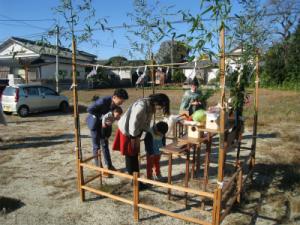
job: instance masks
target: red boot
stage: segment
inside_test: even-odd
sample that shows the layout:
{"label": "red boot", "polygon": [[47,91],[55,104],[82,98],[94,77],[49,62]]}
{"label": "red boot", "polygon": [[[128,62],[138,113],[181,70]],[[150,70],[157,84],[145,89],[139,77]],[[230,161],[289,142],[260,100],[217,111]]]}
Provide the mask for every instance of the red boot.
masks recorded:
{"label": "red boot", "polygon": [[154,164],[155,174],[158,180],[159,179],[163,176],[161,176],[160,165],[160,159],[161,155],[154,155]]}
{"label": "red boot", "polygon": [[147,153],[146,158],[147,163],[146,167],[147,175],[147,179],[153,179],[153,170],[152,170],[154,162],[154,156],[152,155],[148,155]]}

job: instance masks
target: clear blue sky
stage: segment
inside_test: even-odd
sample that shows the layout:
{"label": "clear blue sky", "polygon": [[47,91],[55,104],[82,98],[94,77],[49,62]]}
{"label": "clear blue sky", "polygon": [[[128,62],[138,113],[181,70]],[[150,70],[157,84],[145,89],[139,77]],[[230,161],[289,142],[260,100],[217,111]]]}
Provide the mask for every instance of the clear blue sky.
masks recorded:
{"label": "clear blue sky", "polygon": [[[51,9],[58,5],[59,0],[0,0],[0,43],[12,36],[21,37],[33,40],[40,40],[43,33],[47,32],[54,25],[54,21],[28,21],[24,22],[20,21],[2,21],[4,20],[15,19],[24,20],[29,19],[33,20],[37,19],[51,19],[56,17]],[[129,58],[128,53],[130,46],[129,42],[125,37],[126,33],[126,29],[117,29],[113,33],[107,32],[95,32],[93,38],[98,40],[101,44],[99,46],[95,47],[88,43],[83,43],[79,45],[79,49],[96,55],[101,59],[106,59],[113,56],[120,55]],[[127,15],[128,12],[132,12],[133,9],[132,0],[94,0],[93,3],[98,18],[102,18],[105,17],[108,21],[108,25],[111,26],[122,25],[123,23],[134,24]],[[174,11],[183,10],[189,10],[193,13],[198,12],[200,7],[199,0],[161,0],[161,4],[166,5],[174,5]],[[177,25],[178,33],[186,31],[184,25]],[[238,5],[234,4],[233,9],[236,13],[240,10]],[[154,47],[154,52],[158,50],[159,44]],[[116,44],[114,48],[112,46],[113,40],[116,40]],[[142,58],[138,53],[135,58]],[[54,44],[53,40],[50,41]]]}

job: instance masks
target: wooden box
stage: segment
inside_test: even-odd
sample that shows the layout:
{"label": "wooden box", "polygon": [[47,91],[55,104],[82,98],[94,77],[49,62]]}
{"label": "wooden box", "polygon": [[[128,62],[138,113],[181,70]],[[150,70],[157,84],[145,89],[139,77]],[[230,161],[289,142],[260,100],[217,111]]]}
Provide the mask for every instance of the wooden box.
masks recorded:
{"label": "wooden box", "polygon": [[199,129],[204,127],[204,124],[198,123],[200,122],[190,121],[185,121],[184,124],[185,125],[187,126],[187,136],[191,138],[200,138],[202,133],[204,132]]}

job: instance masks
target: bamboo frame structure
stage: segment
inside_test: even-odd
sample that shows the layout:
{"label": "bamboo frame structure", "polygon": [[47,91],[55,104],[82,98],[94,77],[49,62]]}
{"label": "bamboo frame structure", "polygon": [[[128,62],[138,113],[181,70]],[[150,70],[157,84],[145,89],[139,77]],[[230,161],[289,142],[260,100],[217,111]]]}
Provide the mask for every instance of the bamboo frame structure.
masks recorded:
{"label": "bamboo frame structure", "polygon": [[[240,163],[239,154],[241,146],[241,129],[231,131],[225,130],[225,28],[223,26],[220,32],[220,44],[221,48],[220,57],[220,77],[221,103],[220,126],[219,130],[213,130],[209,131],[220,135],[219,136],[218,167],[217,184],[213,192],[204,190],[198,190],[187,187],[188,176],[185,177],[185,187],[172,184],[170,179],[168,183],[164,183],[139,177],[138,172],[131,175],[116,171],[109,170],[104,168],[95,166],[87,163],[96,157],[101,161],[101,154],[83,159],[80,140],[80,128],[78,106],[78,99],[76,75],[76,41],[74,35],[72,41],[72,67],[74,114],[74,125],[75,141],[78,189],[80,193],[80,197],[81,201],[85,201],[85,192],[87,191],[119,201],[133,206],[133,217],[136,222],[139,220],[139,209],[141,208],[169,216],[189,222],[206,225],[219,225],[230,211],[234,203],[241,201],[241,195],[245,181],[251,176],[255,162],[255,158],[257,131],[258,109],[259,73],[259,58],[257,52],[256,61],[256,74],[255,87],[253,135],[252,140],[251,151],[249,158],[246,162],[248,166],[248,174],[243,175],[243,168]],[[140,202],[139,193],[139,182],[150,184],[157,187],[167,188],[168,198],[172,190],[180,191],[186,194],[191,194],[212,200],[211,221],[206,221],[190,217],[173,212],[165,210]],[[102,186],[103,172],[133,181],[133,199],[131,200],[102,191],[87,185],[100,177],[100,186]],[[236,166],[236,171],[231,175],[230,179],[224,182],[224,170],[227,150],[237,147]],[[98,172],[97,175],[84,180],[84,168]],[[175,134],[174,141],[176,141],[177,134],[183,132],[183,127],[179,127],[179,131],[175,130]],[[230,197],[229,193],[236,188],[236,192]],[[186,163],[186,170],[189,171],[189,163]],[[169,159],[172,165],[172,154]],[[168,172],[170,176],[172,172],[169,168]],[[208,170],[208,165],[205,165],[205,169]],[[190,159],[187,155],[186,159]],[[209,158],[209,155],[204,156]],[[230,198],[227,200],[228,195]]]}

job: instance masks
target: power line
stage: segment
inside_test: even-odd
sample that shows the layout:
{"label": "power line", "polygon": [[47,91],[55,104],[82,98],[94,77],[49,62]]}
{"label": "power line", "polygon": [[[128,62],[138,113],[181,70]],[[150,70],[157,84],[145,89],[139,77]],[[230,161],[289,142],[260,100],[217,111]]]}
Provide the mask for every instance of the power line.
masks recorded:
{"label": "power line", "polygon": [[11,22],[35,22],[50,21],[55,21],[55,19],[0,19],[0,21]]}
{"label": "power line", "polygon": [[[15,21],[21,23],[36,29],[46,30],[48,30],[43,27],[37,26],[27,23],[23,21]],[[8,19],[15,20],[10,17],[5,15],[1,15],[0,13],[0,16],[5,18]]]}

